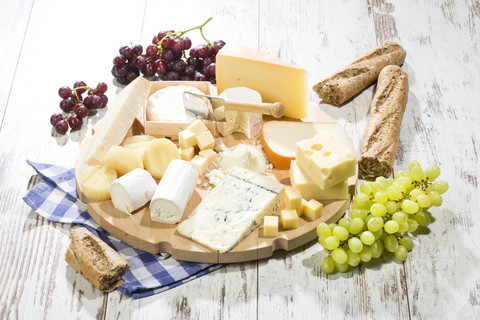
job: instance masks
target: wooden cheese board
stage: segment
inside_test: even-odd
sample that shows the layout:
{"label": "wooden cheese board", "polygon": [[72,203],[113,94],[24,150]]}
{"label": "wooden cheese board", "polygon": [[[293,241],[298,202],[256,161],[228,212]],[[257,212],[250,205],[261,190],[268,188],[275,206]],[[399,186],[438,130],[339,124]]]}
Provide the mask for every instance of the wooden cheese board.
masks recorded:
{"label": "wooden cheese board", "polygon": [[[149,203],[129,215],[116,209],[113,205],[111,200],[98,202],[90,201],[86,197],[77,183],[77,189],[80,200],[87,203],[87,208],[90,215],[101,227],[119,239],[137,248],[154,254],[164,252],[171,254],[173,258],[180,260],[208,263],[229,263],[256,260],[271,257],[276,250],[283,250],[290,251],[316,238],[316,228],[319,223],[324,222],[330,223],[339,220],[351,203],[349,199],[321,201],[324,205],[322,217],[314,221],[310,221],[300,216],[298,228],[291,230],[283,230],[279,226],[279,235],[275,238],[269,238],[263,237],[263,225],[261,225],[231,250],[225,253],[218,253],[180,234],[177,230],[178,224],[168,224],[155,222],[150,219]],[[182,220],[186,219],[193,210],[209,192],[208,188],[197,185],[183,215]],[[250,144],[258,143],[258,138],[250,140],[240,133],[236,133],[226,137],[216,137],[216,143],[230,147],[240,143]],[[309,117],[302,120],[309,122],[337,123],[332,118],[315,106],[309,106]],[[290,188],[289,170],[274,169],[267,175]],[[77,181],[83,171],[87,166],[81,152],[77,155],[75,171]],[[140,120],[136,119],[125,138],[144,133],[144,128]],[[350,195],[354,193],[357,180],[357,176],[353,176],[348,181]],[[82,144],[80,150],[87,149],[91,139],[86,138]],[[278,120],[271,117],[264,116],[264,121]],[[283,200],[280,209],[284,208]],[[350,139],[348,140],[354,149]]]}

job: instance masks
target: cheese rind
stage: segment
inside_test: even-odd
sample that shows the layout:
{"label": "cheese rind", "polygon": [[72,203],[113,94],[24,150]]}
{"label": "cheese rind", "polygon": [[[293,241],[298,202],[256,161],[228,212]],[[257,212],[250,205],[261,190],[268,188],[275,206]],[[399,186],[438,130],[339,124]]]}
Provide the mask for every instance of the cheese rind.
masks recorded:
{"label": "cheese rind", "polygon": [[273,213],[278,209],[284,190],[284,185],[248,170],[235,167],[203,200],[194,210],[186,220],[179,225],[178,230],[181,234],[221,253],[228,251],[234,247],[263,221],[263,217]]}
{"label": "cheese rind", "polygon": [[307,114],[307,75],[305,71],[292,64],[278,58],[248,47],[242,45],[228,42],[218,53],[216,59],[216,75],[218,91],[220,93],[229,88],[242,86],[256,90],[261,94],[263,101],[271,103],[280,102],[284,104],[285,108],[285,116],[295,118],[304,118]]}
{"label": "cheese rind", "polygon": [[297,165],[295,160],[292,160],[290,167],[290,179],[291,185],[295,188],[300,192],[303,199],[309,200],[313,199],[318,200],[347,199],[349,198],[348,189],[348,183],[346,180],[336,184],[324,190],[317,186],[313,180],[309,178],[303,170]]}
{"label": "cheese rind", "polygon": [[279,220],[278,216],[265,216],[264,219],[264,223],[263,232],[264,237],[277,237],[278,235],[278,230]]}
{"label": "cheese rind", "polygon": [[321,133],[312,138],[303,140],[297,143],[296,162],[301,169],[323,190],[343,181],[356,174],[356,159],[354,153],[336,139],[329,135]]}

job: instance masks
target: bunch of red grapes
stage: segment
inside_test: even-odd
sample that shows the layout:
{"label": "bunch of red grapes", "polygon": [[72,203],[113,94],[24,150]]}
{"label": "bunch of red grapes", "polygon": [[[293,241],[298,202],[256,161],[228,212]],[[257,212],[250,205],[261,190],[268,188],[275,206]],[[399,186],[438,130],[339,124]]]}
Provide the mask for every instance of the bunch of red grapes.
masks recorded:
{"label": "bunch of red grapes", "polygon": [[[91,109],[100,109],[106,107],[109,98],[104,94],[107,90],[107,84],[103,82],[97,84],[96,88],[88,87],[84,81],[76,81],[72,89],[67,86],[63,86],[59,89],[58,93],[62,100],[60,103],[60,107],[63,113],[56,113],[51,116],[50,122],[55,129],[59,134],[64,135],[67,133],[69,127],[73,130],[79,130],[83,124],[83,118],[87,117]],[[86,92],[88,93],[85,97],[81,96]]]}
{"label": "bunch of red grapes", "polygon": [[[170,30],[160,32],[152,39],[152,44],[148,45],[144,54],[142,45],[128,46],[122,46],[119,50],[120,55],[116,56],[113,60],[112,74],[120,84],[128,84],[141,74],[148,78],[155,78],[160,80],[171,81],[179,80],[184,81],[209,81],[216,84],[215,70],[216,56],[218,52],[225,44],[223,40],[218,40],[211,43],[207,40],[207,44],[203,44],[192,48],[192,41],[187,37],[183,37],[184,32],[177,32]],[[186,50],[189,50],[189,58],[186,57]],[[196,27],[191,29],[199,28],[201,31],[201,27]]]}

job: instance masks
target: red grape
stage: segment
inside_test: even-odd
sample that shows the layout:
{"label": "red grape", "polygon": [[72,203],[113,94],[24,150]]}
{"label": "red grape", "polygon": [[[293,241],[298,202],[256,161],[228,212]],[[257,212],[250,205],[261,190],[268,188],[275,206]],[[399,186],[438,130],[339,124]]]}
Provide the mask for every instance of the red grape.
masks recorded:
{"label": "red grape", "polygon": [[156,71],[155,70],[152,64],[147,64],[144,69],[142,69],[143,74],[147,77],[151,77],[154,76]]}
{"label": "red grape", "polygon": [[162,42],[162,48],[164,49],[168,49],[170,48],[172,43],[172,39],[170,38],[165,38]]}
{"label": "red grape", "polygon": [[127,47],[122,51],[122,55],[127,59],[129,59],[133,57],[134,56],[134,52],[132,48]]}
{"label": "red grape", "polygon": [[193,77],[195,74],[195,67],[190,65],[186,67],[184,71],[185,75],[190,76],[188,77]]}
{"label": "red grape", "polygon": [[123,51],[127,48],[129,47],[127,46],[122,46],[121,48],[120,46],[119,53],[122,54],[123,54]]}
{"label": "red grape", "polygon": [[203,74],[199,72],[196,72],[194,76],[194,81],[206,81],[208,80],[206,76]]}
{"label": "red grape", "polygon": [[183,40],[184,50],[187,50],[191,48],[192,44],[191,39],[187,37],[185,37],[181,40]]}
{"label": "red grape", "polygon": [[225,45],[225,42],[221,40],[216,40],[214,43],[214,48],[213,46],[215,54],[219,52],[218,51]]}
{"label": "red grape", "polygon": [[152,56],[156,55],[158,51],[158,47],[155,45],[149,45],[146,50],[146,54],[149,56]]}
{"label": "red grape", "polygon": [[75,112],[79,117],[84,118],[88,116],[89,111],[87,107],[85,105],[81,104],[77,104],[75,108]]}
{"label": "red grape", "polygon": [[107,106],[108,101],[108,97],[104,94],[99,94],[99,96],[100,96],[102,100],[102,104],[100,108],[103,108]]}
{"label": "red grape", "polygon": [[173,71],[169,71],[165,76],[165,80],[169,81],[173,81],[178,80],[179,76],[177,72]]}
{"label": "red grape", "polygon": [[63,120],[63,118],[62,114],[58,113],[53,114],[50,118],[50,122],[52,126],[55,126],[59,121]]}
{"label": "red grape", "polygon": [[68,124],[69,124],[72,130],[78,130],[82,127],[83,121],[79,116],[75,115],[71,116],[70,116],[68,120]]}
{"label": "red grape", "polygon": [[58,91],[59,96],[63,99],[68,99],[70,96],[72,92],[72,90],[67,86],[62,86]]}
{"label": "red grape", "polygon": [[60,120],[55,126],[56,132],[62,135],[65,135],[68,130],[68,125],[67,121],[63,120]]}
{"label": "red grape", "polygon": [[[87,85],[86,84],[84,81],[76,81],[74,85],[74,89],[79,87],[83,87]],[[82,94],[87,90],[85,89],[80,89],[76,90],[78,94]]]}
{"label": "red grape", "polygon": [[184,49],[184,45],[183,40],[179,39],[173,39],[171,45],[172,50],[175,52],[182,52]]}
{"label": "red grape", "polygon": [[186,75],[181,75],[179,78],[180,81],[192,81],[192,78]]}
{"label": "red grape", "polygon": [[141,55],[143,51],[143,47],[140,45],[138,44],[134,46],[133,49],[135,55]]}
{"label": "red grape", "polygon": [[104,93],[106,92],[108,87],[106,83],[105,82],[101,82],[97,84],[96,91],[99,93]]}
{"label": "red grape", "polygon": [[69,112],[73,110],[75,105],[74,102],[69,99],[63,99],[60,103],[60,107],[62,110],[63,111],[68,113]]}
{"label": "red grape", "polygon": [[200,58],[205,58],[207,55],[207,46],[205,45],[201,45],[196,47],[197,51],[196,49],[196,56],[198,56]]}
{"label": "red grape", "polygon": [[156,66],[156,72],[160,75],[162,75],[166,73],[167,71],[167,67],[165,63],[163,62],[159,62]]}
{"label": "red grape", "polygon": [[210,64],[215,62],[216,58],[215,60],[215,57],[207,56],[209,57],[206,57],[203,61],[203,65],[206,66],[210,65]]}
{"label": "red grape", "polygon": [[182,60],[178,60],[180,61],[176,61],[173,66],[173,70],[180,74],[182,74],[184,71],[186,67],[186,63]]}
{"label": "red grape", "polygon": [[126,60],[124,56],[120,55],[119,55],[117,56],[113,59],[113,61],[114,65],[121,66],[125,64]]}
{"label": "red grape", "polygon": [[141,70],[142,69],[146,66],[147,62],[147,61],[143,56],[139,56],[135,58],[135,66],[139,69]]}
{"label": "red grape", "polygon": [[128,82],[129,83],[138,77],[139,75],[138,71],[131,70],[127,72],[126,79]]}
{"label": "red grape", "polygon": [[117,67],[116,72],[116,76],[119,77],[125,77],[127,75],[128,71],[127,67],[124,65]]}
{"label": "red grape", "polygon": [[152,44],[153,44],[157,45],[159,41],[159,40],[157,35],[155,35],[152,40]]}
{"label": "red grape", "polygon": [[207,66],[207,70],[206,70],[209,75],[215,75],[216,63],[212,63]]}
{"label": "red grape", "polygon": [[199,62],[199,58],[195,56],[190,56],[187,60],[187,64],[192,66],[196,66]]}
{"label": "red grape", "polygon": [[174,55],[172,50],[168,49],[167,49],[163,51],[162,56],[162,60],[167,61],[165,62],[169,62],[173,60],[174,59]]}
{"label": "red grape", "polygon": [[213,56],[215,55],[214,48],[211,46],[207,46],[206,49],[207,49],[207,53],[206,56],[208,57]]}
{"label": "red grape", "polygon": [[126,79],[128,78],[123,77],[116,77],[116,81],[121,84],[124,85],[130,84],[128,83],[131,82]]}

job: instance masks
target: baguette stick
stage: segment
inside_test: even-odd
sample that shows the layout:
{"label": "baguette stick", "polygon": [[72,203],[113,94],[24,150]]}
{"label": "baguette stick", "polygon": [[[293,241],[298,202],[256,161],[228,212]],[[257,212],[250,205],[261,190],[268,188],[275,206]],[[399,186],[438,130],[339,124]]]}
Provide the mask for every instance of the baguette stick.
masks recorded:
{"label": "baguette stick", "polygon": [[66,252],[65,261],[69,264],[98,289],[105,292],[111,292],[123,284],[122,277],[130,267],[128,263],[115,251],[104,242],[92,234],[85,228],[79,228],[71,231],[70,237],[71,241],[70,245]]}
{"label": "baguette stick", "polygon": [[384,42],[374,50],[366,54],[328,78],[314,85],[313,89],[324,102],[335,106],[339,106],[346,101],[360,92],[376,80],[381,70],[388,65],[400,65],[404,62],[406,55],[405,50],[398,44],[394,42]]}
{"label": "baguette stick", "polygon": [[372,178],[380,176],[387,177],[391,175],[399,138],[402,120],[408,97],[408,78],[406,72],[398,66],[392,65],[384,68],[379,75],[376,91],[370,107],[370,116],[364,134],[361,145],[361,157],[359,161],[359,172],[365,178]]}

